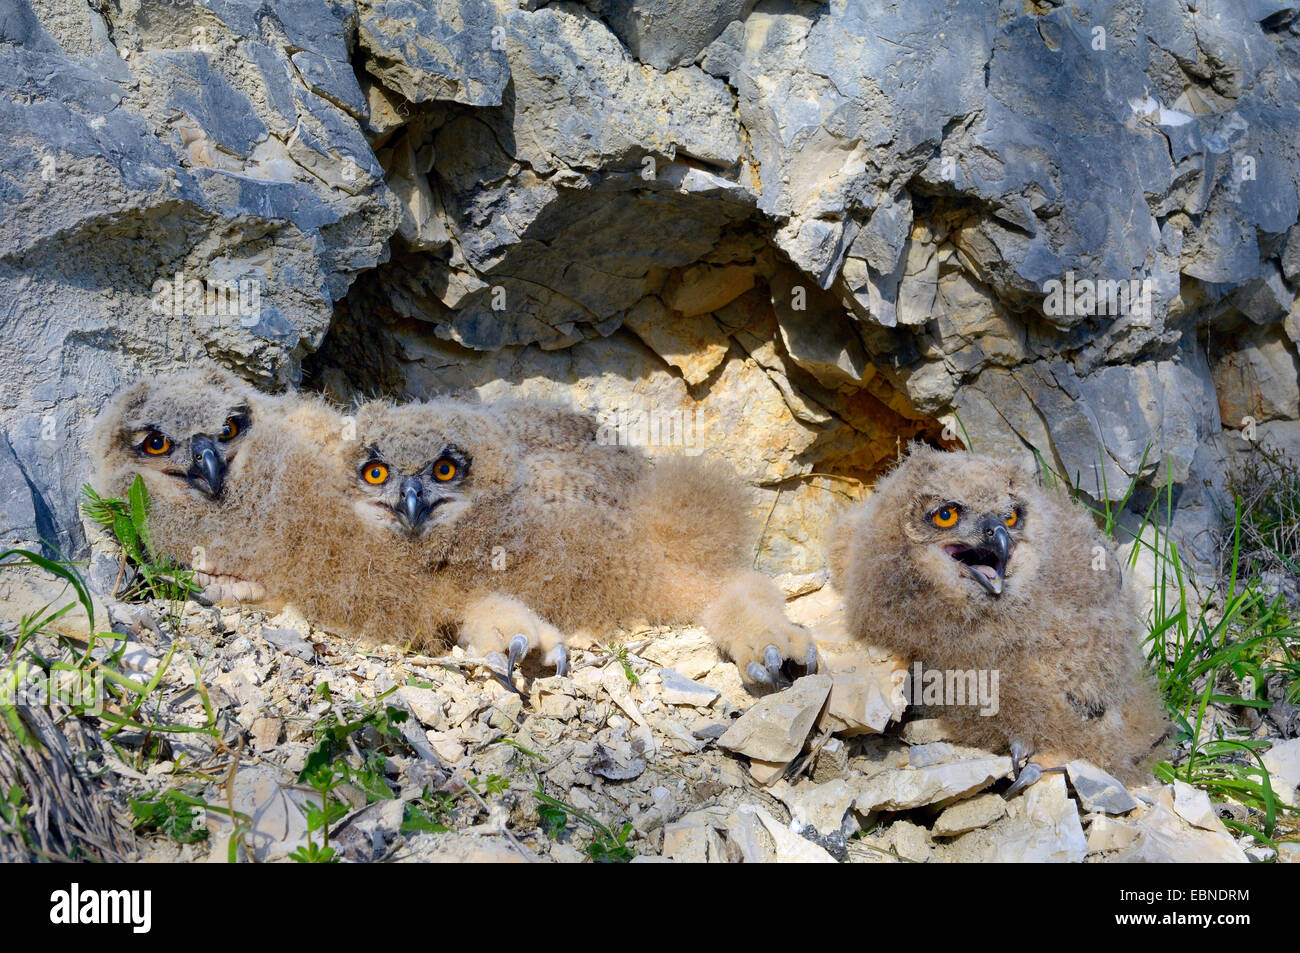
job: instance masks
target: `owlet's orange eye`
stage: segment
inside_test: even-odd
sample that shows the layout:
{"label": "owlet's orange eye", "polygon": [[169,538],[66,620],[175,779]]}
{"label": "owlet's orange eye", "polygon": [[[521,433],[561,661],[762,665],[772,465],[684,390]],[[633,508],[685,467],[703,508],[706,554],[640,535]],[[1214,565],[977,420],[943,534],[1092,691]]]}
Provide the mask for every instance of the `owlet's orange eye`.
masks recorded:
{"label": "owlet's orange eye", "polygon": [[1014,511],[1003,521],[1007,527],[1014,527],[1018,521],[1018,513]]}
{"label": "owlet's orange eye", "polygon": [[434,464],[433,473],[437,480],[444,482],[448,481],[455,477],[457,471],[457,467],[455,463],[448,459],[441,459]]}
{"label": "owlet's orange eye", "polygon": [[364,467],[362,474],[366,483],[373,485],[381,485],[387,481],[389,474],[388,468],[381,463],[375,462],[371,462]]}
{"label": "owlet's orange eye", "polygon": [[164,455],[170,451],[172,444],[168,437],[159,431],[153,431],[148,434],[143,444],[144,451],[151,455]]}
{"label": "owlet's orange eye", "polygon": [[218,435],[218,439],[223,442],[234,439],[241,431],[240,422],[235,416],[227,419],[220,434]]}
{"label": "owlet's orange eye", "polygon": [[935,512],[931,517],[931,522],[936,526],[942,528],[950,528],[958,523],[959,515],[959,511],[956,507],[948,506],[944,506]]}

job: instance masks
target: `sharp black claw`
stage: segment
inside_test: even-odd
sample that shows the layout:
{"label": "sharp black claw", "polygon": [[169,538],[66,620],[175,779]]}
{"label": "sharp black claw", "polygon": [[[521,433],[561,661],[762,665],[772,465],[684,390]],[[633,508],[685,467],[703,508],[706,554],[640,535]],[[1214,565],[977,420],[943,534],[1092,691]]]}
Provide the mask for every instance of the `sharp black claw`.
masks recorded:
{"label": "sharp black claw", "polygon": [[498,671],[492,670],[490,674],[505,687],[512,692],[518,695],[526,702],[530,700],[529,695],[517,687],[510,678]]}
{"label": "sharp black claw", "polygon": [[509,653],[507,661],[507,676],[512,677],[516,664],[529,650],[530,646],[528,638],[524,634],[520,633],[513,636],[509,644]]}
{"label": "sharp black claw", "polygon": [[488,668],[492,675],[505,687],[528,702],[529,696],[515,685],[513,681],[514,670],[520,658],[528,653],[530,646],[527,637],[521,633],[515,635],[510,641],[507,658],[503,658],[499,653],[489,653],[487,658],[504,667],[504,671],[494,667]]}
{"label": "sharp black claw", "polygon": [[1035,783],[1045,774],[1063,772],[1067,769],[1063,766],[1046,768],[1029,760],[1036,753],[1020,741],[1012,741],[1010,745],[1010,754],[1012,763],[1013,783],[1004,794],[1004,798],[1010,798]]}
{"label": "sharp black claw", "polygon": [[1010,744],[1010,755],[1012,763],[1012,770],[1013,776],[1018,776],[1021,770],[1021,766],[1027,759],[1031,753],[1025,744],[1017,740],[1013,740]]}

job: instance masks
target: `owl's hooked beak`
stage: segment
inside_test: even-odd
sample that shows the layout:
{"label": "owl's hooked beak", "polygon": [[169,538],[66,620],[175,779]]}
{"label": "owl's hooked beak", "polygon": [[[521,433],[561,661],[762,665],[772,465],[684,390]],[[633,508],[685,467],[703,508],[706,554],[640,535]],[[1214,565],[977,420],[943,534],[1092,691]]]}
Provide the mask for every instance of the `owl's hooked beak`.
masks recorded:
{"label": "owl's hooked beak", "polygon": [[191,486],[213,499],[219,498],[223,488],[226,465],[218,445],[208,436],[198,436],[193,439],[191,448],[192,464],[186,473],[186,477]]}
{"label": "owl's hooked beak", "polygon": [[415,532],[429,515],[431,508],[423,499],[423,483],[419,478],[411,476],[404,479],[400,487],[401,497],[395,510],[400,520],[410,532]]}
{"label": "owl's hooked beak", "polygon": [[962,564],[961,570],[994,597],[1000,597],[1003,591],[1007,566],[1014,544],[1006,527],[999,518],[991,516],[984,518],[978,526],[984,544],[976,546],[950,545],[944,547],[950,556]]}

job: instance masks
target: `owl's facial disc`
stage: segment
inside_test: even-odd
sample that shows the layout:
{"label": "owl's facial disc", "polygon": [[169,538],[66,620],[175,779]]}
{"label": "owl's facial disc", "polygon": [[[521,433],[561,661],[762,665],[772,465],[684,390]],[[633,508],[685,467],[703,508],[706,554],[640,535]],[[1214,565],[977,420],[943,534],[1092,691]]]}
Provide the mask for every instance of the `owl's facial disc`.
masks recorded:
{"label": "owl's facial disc", "polygon": [[466,456],[450,447],[435,460],[426,464],[413,472],[397,473],[372,446],[367,454],[368,458],[358,471],[360,481],[368,487],[372,495],[370,504],[388,517],[387,522],[395,529],[399,528],[414,538],[421,536],[444,516],[451,520],[462,507],[460,490],[470,464]]}
{"label": "owl's facial disc", "polygon": [[242,407],[234,410],[215,434],[197,433],[178,444],[160,425],[148,425],[138,431],[132,445],[139,460],[178,482],[214,501],[221,498],[230,465],[235,455],[238,440],[249,428],[249,411]]}
{"label": "owl's facial disc", "polygon": [[1010,530],[1020,521],[1020,511],[1018,507],[1007,514],[967,514],[957,504],[943,504],[932,511],[927,518],[932,526],[942,530],[951,529],[957,534],[955,539],[946,534],[935,542],[947,556],[959,564],[959,573],[975,582],[991,597],[998,598],[1003,594],[1009,562],[1015,546]]}

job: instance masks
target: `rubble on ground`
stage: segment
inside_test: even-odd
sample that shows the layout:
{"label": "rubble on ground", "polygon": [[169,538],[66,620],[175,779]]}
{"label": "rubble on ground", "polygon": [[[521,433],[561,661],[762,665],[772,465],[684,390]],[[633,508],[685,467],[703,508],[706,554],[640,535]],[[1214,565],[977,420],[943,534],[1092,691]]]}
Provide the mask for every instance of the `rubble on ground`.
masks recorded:
{"label": "rubble on ground", "polygon": [[[869,648],[826,642],[819,671],[764,699],[746,694],[737,671],[698,629],[646,628],[624,633],[617,643],[574,652],[568,676],[525,665],[513,693],[492,675],[488,662],[457,648],[441,659],[390,646],[355,645],[312,626],[290,609],[279,614],[185,603],[169,621],[166,604],[108,608],[125,646],[118,657],[128,677],[160,680],[139,719],[173,728],[153,737],[122,731],[102,755],[125,824],[130,801],[154,801],[175,790],[203,805],[187,821],[191,832],[141,827],[132,848],[139,859],[167,861],[290,860],[328,848],[345,861],[664,860],[685,862],[1195,861],[1295,860],[1293,845],[1264,851],[1230,832],[1205,793],[1180,781],[1129,789],[1097,766],[1075,760],[1008,800],[1010,758],[954,743],[940,719],[915,717],[903,704],[895,662]],[[326,844],[312,771],[322,765],[342,765],[326,795],[331,807]],[[1290,782],[1295,741],[1273,748],[1276,777]]]}

